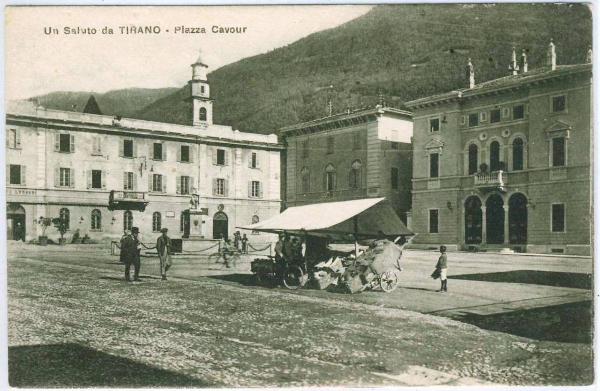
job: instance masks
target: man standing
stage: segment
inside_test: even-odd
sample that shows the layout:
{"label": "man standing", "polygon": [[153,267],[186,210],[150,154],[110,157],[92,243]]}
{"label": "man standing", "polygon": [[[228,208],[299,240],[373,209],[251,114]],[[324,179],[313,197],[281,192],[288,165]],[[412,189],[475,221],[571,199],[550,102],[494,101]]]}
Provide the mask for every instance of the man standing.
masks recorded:
{"label": "man standing", "polygon": [[125,279],[127,282],[131,282],[130,273],[130,267],[133,262],[135,266],[135,260],[137,257],[137,250],[135,240],[131,234],[127,231],[126,231],[120,242],[120,259],[125,265]]}
{"label": "man standing", "polygon": [[162,280],[167,280],[166,272],[167,272],[171,265],[171,239],[167,236],[168,228],[162,228],[161,231],[162,235],[157,238],[156,248],[159,256],[160,264],[160,268]]}
{"label": "man standing", "polygon": [[440,272],[441,288],[437,292],[447,292],[447,263],[446,246],[442,245],[439,250],[441,254],[438,260],[436,267]]}
{"label": "man standing", "polygon": [[135,246],[133,261],[134,271],[134,282],[142,281],[139,279],[139,275],[141,264],[140,260],[141,252],[141,240],[139,236],[139,227],[132,227],[131,231]]}
{"label": "man standing", "polygon": [[243,254],[247,254],[248,252],[248,239],[246,234],[244,233],[241,240],[242,246],[242,252]]}

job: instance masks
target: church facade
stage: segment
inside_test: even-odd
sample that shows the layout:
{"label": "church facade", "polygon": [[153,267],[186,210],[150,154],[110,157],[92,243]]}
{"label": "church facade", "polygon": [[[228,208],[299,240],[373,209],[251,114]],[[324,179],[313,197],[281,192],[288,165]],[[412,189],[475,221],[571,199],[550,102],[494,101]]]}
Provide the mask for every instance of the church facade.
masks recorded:
{"label": "church facade", "polygon": [[[193,110],[189,126],[85,113],[52,110],[37,106],[31,102],[10,102],[7,108],[6,184],[8,239],[35,239],[44,234],[40,217],[63,218],[68,222],[67,238],[76,231],[97,240],[119,238],[125,230],[137,225],[144,237],[153,237],[165,226],[173,237],[212,239],[231,236],[237,227],[271,217],[280,212],[280,156],[282,149],[275,136],[240,132],[228,126],[214,124],[206,65],[200,59],[192,65],[193,72],[189,87]],[[52,238],[59,236],[55,228],[49,226],[44,233]]]}
{"label": "church facade", "polygon": [[522,252],[590,255],[592,239],[592,112],[592,64],[557,65],[554,44],[550,43],[546,66],[529,71],[525,51],[518,65],[513,51],[512,74],[502,78],[476,84],[473,66],[469,63],[467,88],[411,101],[406,104],[414,113],[412,226],[417,235],[412,245],[423,248],[434,248],[443,244],[453,249],[476,250],[504,249]]}

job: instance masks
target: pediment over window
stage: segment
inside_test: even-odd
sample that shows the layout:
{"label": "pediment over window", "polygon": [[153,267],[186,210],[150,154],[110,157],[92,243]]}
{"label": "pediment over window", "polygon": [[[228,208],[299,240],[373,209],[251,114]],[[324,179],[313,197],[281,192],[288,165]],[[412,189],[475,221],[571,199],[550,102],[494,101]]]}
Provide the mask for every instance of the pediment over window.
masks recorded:
{"label": "pediment over window", "polygon": [[427,149],[439,149],[443,148],[444,144],[441,140],[435,138],[431,140],[425,145],[426,150]]}
{"label": "pediment over window", "polygon": [[568,124],[562,121],[554,121],[550,126],[545,129],[545,132],[548,138],[554,137],[558,137],[562,136],[569,137],[569,134],[572,129],[571,125]]}

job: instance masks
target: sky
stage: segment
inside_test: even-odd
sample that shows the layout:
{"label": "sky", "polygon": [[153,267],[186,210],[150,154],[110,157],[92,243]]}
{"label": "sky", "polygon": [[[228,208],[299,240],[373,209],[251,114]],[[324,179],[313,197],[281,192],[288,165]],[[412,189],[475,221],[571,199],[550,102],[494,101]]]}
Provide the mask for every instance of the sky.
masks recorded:
{"label": "sky", "polygon": [[[372,5],[334,5],[320,6],[299,5],[291,6],[135,6],[7,7],[5,29],[6,99],[23,99],[55,91],[83,91],[104,92],[116,89],[135,87],[151,88],[182,87],[191,77],[191,65],[198,57],[201,50],[203,62],[210,66],[210,71],[243,58],[267,52],[295,41],[314,32],[335,27],[368,12]],[[122,27],[151,26],[158,34],[126,34]],[[244,33],[213,33],[213,26],[246,28]],[[178,26],[198,29],[204,27],[207,33],[183,34],[175,31]],[[77,29],[84,30],[95,28],[96,34],[77,33]],[[104,27],[112,28],[112,35]]]}

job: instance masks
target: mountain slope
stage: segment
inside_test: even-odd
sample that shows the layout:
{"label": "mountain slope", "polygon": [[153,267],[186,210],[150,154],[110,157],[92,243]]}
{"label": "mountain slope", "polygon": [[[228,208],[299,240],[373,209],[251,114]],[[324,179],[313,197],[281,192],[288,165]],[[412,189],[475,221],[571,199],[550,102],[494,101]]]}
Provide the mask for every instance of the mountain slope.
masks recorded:
{"label": "mountain slope", "polygon": [[54,92],[33,98],[37,100],[42,106],[53,109],[82,112],[91,94],[95,97],[98,105],[103,114],[112,115],[120,115],[126,117],[135,117],[138,111],[144,107],[178,90],[177,88],[146,89],[138,88],[130,88],[111,91],[105,93],[83,92]]}

